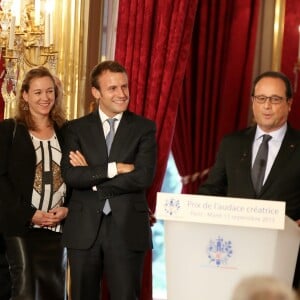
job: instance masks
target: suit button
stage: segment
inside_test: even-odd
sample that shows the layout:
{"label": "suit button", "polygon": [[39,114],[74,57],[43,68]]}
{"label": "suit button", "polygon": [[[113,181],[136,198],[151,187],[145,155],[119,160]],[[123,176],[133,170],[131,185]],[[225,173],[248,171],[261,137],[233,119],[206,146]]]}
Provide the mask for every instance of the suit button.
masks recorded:
{"label": "suit button", "polygon": [[99,208],[96,212],[98,213],[96,214],[100,214],[101,212],[101,210]]}

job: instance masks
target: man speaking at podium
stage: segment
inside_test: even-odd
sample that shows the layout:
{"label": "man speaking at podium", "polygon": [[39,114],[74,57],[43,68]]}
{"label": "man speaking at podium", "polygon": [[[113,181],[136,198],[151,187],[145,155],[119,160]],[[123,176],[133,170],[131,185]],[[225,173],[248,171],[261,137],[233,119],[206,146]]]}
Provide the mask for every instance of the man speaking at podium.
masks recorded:
{"label": "man speaking at podium", "polygon": [[[293,100],[292,87],[288,78],[281,72],[268,71],[258,76],[254,81],[251,97],[253,113],[256,125],[235,133],[225,136],[222,141],[217,156],[216,161],[209,173],[208,178],[204,184],[199,187],[198,194],[235,197],[243,198],[286,201],[286,214],[300,225],[300,132],[290,127],[287,121]],[[293,285],[298,290],[300,275],[300,263],[298,258]]]}

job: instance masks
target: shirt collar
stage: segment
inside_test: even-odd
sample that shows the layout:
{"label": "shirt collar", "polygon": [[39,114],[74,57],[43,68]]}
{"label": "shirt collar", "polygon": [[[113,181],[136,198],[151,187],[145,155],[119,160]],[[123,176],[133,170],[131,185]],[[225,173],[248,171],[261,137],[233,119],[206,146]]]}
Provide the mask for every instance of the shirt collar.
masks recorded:
{"label": "shirt collar", "polygon": [[[108,119],[111,118],[109,117],[99,108],[98,107],[99,114],[102,124]],[[119,121],[121,120],[123,113],[123,112],[120,113],[115,115],[113,118],[117,119]]]}
{"label": "shirt collar", "polygon": [[283,126],[278,129],[271,132],[266,132],[262,130],[259,126],[258,124],[257,127],[255,135],[255,140],[257,140],[261,138],[264,134],[268,134],[268,135],[272,136],[272,140],[280,140],[282,141],[287,130],[287,124],[286,122]]}

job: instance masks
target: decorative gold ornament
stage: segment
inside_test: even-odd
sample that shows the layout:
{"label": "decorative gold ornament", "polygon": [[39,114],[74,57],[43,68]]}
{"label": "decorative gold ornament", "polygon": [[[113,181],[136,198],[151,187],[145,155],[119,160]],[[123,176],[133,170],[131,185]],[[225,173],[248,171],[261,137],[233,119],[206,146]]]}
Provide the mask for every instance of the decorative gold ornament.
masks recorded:
{"label": "decorative gold ornament", "polygon": [[16,99],[16,93],[19,81],[27,70],[33,67],[44,65],[48,67],[53,73],[56,73],[57,63],[57,56],[58,52],[54,50],[53,27],[53,15],[55,0],[1,0],[0,23],[1,27],[0,40],[1,53],[5,61],[6,74],[3,83],[1,92],[5,102],[10,103]]}

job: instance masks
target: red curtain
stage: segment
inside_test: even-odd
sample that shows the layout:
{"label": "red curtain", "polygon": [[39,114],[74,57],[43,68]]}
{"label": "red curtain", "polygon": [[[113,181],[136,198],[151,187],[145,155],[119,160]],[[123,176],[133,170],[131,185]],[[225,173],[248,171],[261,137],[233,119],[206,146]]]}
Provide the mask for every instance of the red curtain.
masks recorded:
{"label": "red curtain", "polygon": [[[1,52],[0,54],[0,92],[3,82],[3,80],[5,73],[4,59]],[[3,120],[4,116],[4,102],[3,97],[1,91],[0,94],[0,120]],[[1,0],[0,1],[0,10],[2,10],[1,4]]]}
{"label": "red curtain", "polygon": [[[2,54],[0,54],[0,92],[2,87],[5,74],[6,71],[5,70],[4,60]],[[3,120],[4,116],[4,109],[5,105],[3,97],[1,91],[0,93],[0,120]]]}
{"label": "red curtain", "polygon": [[[300,39],[300,33],[299,29],[300,21],[300,4],[299,0],[290,0],[286,1],[285,16],[284,33],[282,53],[282,61],[281,68],[282,72],[286,74],[290,79],[293,84],[294,88],[294,100],[292,109],[290,113],[289,121],[293,127],[300,128],[300,120],[299,116],[300,104]],[[296,64],[298,60],[298,68],[296,69]]]}
{"label": "red curtain", "polygon": [[[0,54],[0,91],[3,83],[3,79],[5,74],[4,75],[4,71],[5,73],[4,60],[1,52]],[[0,120],[3,120],[4,116],[4,103],[2,93],[0,92]],[[0,1],[0,10],[2,10],[1,5],[1,0]]]}
{"label": "red curtain", "polygon": [[201,0],[198,5],[193,35],[191,50],[186,71],[174,136],[172,149],[178,170],[183,179],[183,193],[195,193],[202,178],[204,179],[208,168],[213,164],[217,148],[221,138],[227,133],[247,126],[250,100],[250,93],[258,17],[260,0]]}
{"label": "red curtain", "polygon": [[[130,110],[156,121],[157,127],[158,156],[156,177],[148,195],[149,206],[154,212],[156,201],[156,193],[160,190],[170,150],[181,91],[184,73],[189,53],[193,26],[198,0],[165,0],[161,1],[149,0],[120,0],[119,7],[119,15],[117,31],[116,54],[116,60],[125,65],[128,72],[129,78],[131,95]],[[142,299],[147,300],[152,299],[152,276],[151,272],[152,260],[150,252],[145,263]]]}
{"label": "red curtain", "polygon": [[[0,120],[3,120],[4,116],[4,103],[3,98],[1,92],[0,95]],[[4,81],[0,80],[0,90],[2,86],[2,82]],[[0,67],[0,74],[1,72],[1,65]]]}

